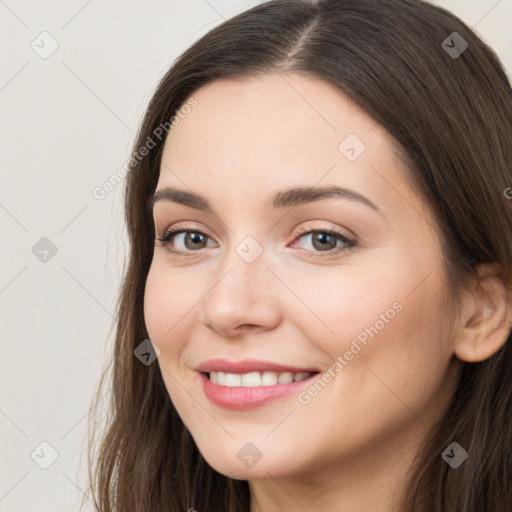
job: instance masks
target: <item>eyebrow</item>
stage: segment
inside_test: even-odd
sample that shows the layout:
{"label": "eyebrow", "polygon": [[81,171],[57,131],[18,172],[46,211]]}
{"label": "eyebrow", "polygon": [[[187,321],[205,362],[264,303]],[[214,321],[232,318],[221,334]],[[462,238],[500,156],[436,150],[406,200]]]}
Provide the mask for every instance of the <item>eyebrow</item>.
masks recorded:
{"label": "eyebrow", "polygon": [[[365,196],[355,191],[345,188],[337,186],[326,186],[322,187],[296,187],[278,192],[271,197],[265,204],[266,209],[279,209],[292,207],[325,199],[338,198],[346,199],[359,202],[371,208],[382,216],[382,211],[375,203]],[[174,202],[180,204],[203,211],[212,211],[208,202],[205,198],[198,194],[175,188],[167,187],[155,192],[153,196],[149,198],[147,205],[148,209],[152,210],[155,204],[162,201]]]}

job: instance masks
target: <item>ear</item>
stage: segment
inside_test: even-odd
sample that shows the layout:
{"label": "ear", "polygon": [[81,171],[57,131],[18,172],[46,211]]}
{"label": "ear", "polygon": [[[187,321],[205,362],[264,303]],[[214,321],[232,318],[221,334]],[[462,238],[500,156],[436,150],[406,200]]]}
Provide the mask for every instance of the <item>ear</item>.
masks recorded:
{"label": "ear", "polygon": [[454,353],[460,360],[472,363],[482,361],[490,357],[501,349],[507,341],[512,325],[512,307],[509,301],[509,291],[503,279],[499,277],[497,267],[492,264],[483,264],[478,267],[477,276],[471,280],[471,288],[465,295],[457,335],[454,341]]}

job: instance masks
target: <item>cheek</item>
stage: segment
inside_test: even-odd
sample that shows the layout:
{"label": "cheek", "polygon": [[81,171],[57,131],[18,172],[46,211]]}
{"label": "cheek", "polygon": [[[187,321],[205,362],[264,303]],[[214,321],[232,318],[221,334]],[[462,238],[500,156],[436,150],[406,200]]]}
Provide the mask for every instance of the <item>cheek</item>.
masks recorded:
{"label": "cheek", "polygon": [[161,371],[162,378],[174,405],[185,418],[191,414],[187,412],[191,407],[189,396],[183,392],[183,387],[179,384],[182,379],[180,373],[180,363],[183,352],[186,348],[187,337],[182,334],[187,327],[187,322],[191,321],[193,315],[191,309],[198,299],[197,287],[188,286],[178,274],[162,268],[158,262],[151,267],[147,277],[144,298],[144,315],[147,332],[152,342],[159,348],[160,352],[157,361]]}
{"label": "cheek", "polygon": [[[286,282],[291,283],[296,296],[304,300],[300,301],[290,295],[287,313],[291,321],[300,323],[300,330],[308,334],[306,338],[312,342],[325,344],[333,358],[348,349],[352,340],[357,339],[362,343],[371,338],[368,329],[375,333],[374,325],[379,332],[388,329],[400,315],[406,300],[404,291],[409,290],[408,283],[403,281],[403,276],[398,275],[397,269],[374,263],[370,269],[362,271],[354,268],[327,268],[310,275],[301,275],[300,279],[291,275],[283,277]],[[293,314],[291,310],[291,304],[295,304]]]}
{"label": "cheek", "polygon": [[[330,355],[331,363],[323,374],[327,379],[305,390],[298,401],[295,427],[300,441],[307,445],[312,443],[310,432],[318,432],[317,449],[323,453],[325,462],[337,454],[332,445],[340,446],[339,451],[358,450],[376,443],[407,428],[422,429],[431,424],[432,416],[445,407],[451,383],[447,378],[447,370],[451,357],[449,343],[440,327],[444,312],[436,298],[436,291],[441,285],[436,276],[427,284],[411,293],[410,281],[391,276],[392,286],[382,286],[370,293],[370,282],[357,281],[361,287],[343,289],[333,282],[326,288],[338,298],[336,302],[327,301],[324,295],[310,292],[308,298],[316,313],[337,335],[314,336],[320,322],[302,322],[301,328],[323,353]],[[287,433],[284,429],[275,433],[273,442],[287,446],[290,442]],[[326,444],[323,438],[331,440]]]}
{"label": "cheek", "polygon": [[194,290],[194,286],[188,286],[179,279],[178,275],[162,269],[157,264],[151,266],[146,282],[144,300],[144,315],[146,327],[150,338],[158,347],[161,352],[159,360],[173,361],[182,349],[178,334],[187,318],[187,314],[197,300],[197,293],[187,291]]}
{"label": "cheek", "polygon": [[347,397],[358,397],[354,406],[362,407],[372,414],[372,407],[380,407],[391,402],[403,408],[402,401],[422,408],[442,384],[452,355],[449,335],[443,327],[446,313],[441,303],[440,295],[443,285],[440,271],[436,271],[423,281],[429,270],[425,265],[411,263],[385,268],[381,265],[372,272],[353,274],[340,270],[340,278],[317,280],[315,287],[307,280],[303,281],[302,288],[294,288],[300,296],[306,297],[311,314],[294,315],[300,330],[326,354],[331,357],[331,373],[335,375],[328,385],[334,392]]}
{"label": "cheek", "polygon": [[158,260],[154,260],[147,276],[144,299],[144,315],[148,331],[152,331],[155,339],[172,338],[176,331],[180,329],[183,321],[187,314],[193,313],[192,310],[201,297],[206,291],[201,291],[200,280],[187,272],[179,269],[172,270]]}

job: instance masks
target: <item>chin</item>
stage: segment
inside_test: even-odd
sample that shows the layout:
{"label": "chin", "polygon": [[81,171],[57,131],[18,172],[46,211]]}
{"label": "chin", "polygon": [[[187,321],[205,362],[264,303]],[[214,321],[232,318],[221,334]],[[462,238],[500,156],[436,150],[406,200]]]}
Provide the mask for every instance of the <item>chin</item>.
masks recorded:
{"label": "chin", "polygon": [[243,443],[239,448],[238,443],[236,447],[228,447],[214,453],[209,450],[204,451],[200,450],[207,463],[216,471],[230,478],[241,480],[248,480],[267,479],[271,477],[281,477],[289,475],[295,472],[289,461],[293,459],[292,454],[276,453],[275,449],[265,448],[267,454],[256,451],[255,447],[249,443]]}

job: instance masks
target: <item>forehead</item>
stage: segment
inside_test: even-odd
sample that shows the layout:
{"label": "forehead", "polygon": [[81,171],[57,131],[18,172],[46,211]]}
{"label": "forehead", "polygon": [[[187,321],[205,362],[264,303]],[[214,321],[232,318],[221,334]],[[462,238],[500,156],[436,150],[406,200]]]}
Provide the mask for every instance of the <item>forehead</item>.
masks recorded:
{"label": "forehead", "polygon": [[246,161],[245,169],[251,167],[249,158],[260,171],[278,169],[286,164],[297,170],[305,166],[313,168],[316,175],[323,170],[320,164],[341,162],[345,168],[357,167],[356,162],[350,162],[340,151],[340,145],[349,135],[360,140],[359,146],[366,152],[378,152],[380,157],[393,158],[393,148],[385,133],[375,121],[334,86],[323,81],[295,74],[266,74],[241,80],[217,80],[193,92],[197,104],[171,131],[166,141],[164,151],[164,163],[172,158],[174,162],[192,162],[201,168],[214,166],[218,170],[225,169],[235,162]]}
{"label": "forehead", "polygon": [[[320,80],[291,73],[259,75],[241,80],[217,80],[195,91],[193,95],[198,105],[172,130],[166,146],[172,146],[174,141],[180,142],[194,130],[198,143],[215,143],[221,147],[224,139],[256,144],[265,142],[267,150],[273,147],[272,140],[277,147],[285,140],[290,146],[296,140],[296,147],[307,138],[322,150],[330,146],[336,149],[344,134],[354,132],[374,145],[381,142],[379,130],[374,131],[371,137],[365,134],[376,125],[374,120],[352,102],[340,91],[332,85]],[[308,144],[308,150],[312,150],[313,144]]]}
{"label": "forehead", "polygon": [[[418,210],[426,211],[422,202],[410,188],[404,177],[404,167],[398,158],[392,138],[379,124],[333,85],[317,79],[296,74],[282,74],[272,73],[239,80],[217,80],[195,91],[192,96],[198,103],[171,130],[164,147],[158,189],[167,186],[186,188],[211,198],[213,203],[220,205],[223,201],[240,202],[242,197],[266,201],[273,191],[294,186],[317,186],[333,184],[356,190],[362,194],[376,199],[383,209],[397,210],[404,201],[409,209],[416,201]],[[352,153],[346,151],[352,147]]]}

